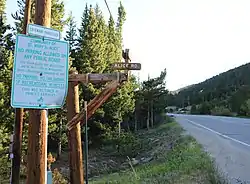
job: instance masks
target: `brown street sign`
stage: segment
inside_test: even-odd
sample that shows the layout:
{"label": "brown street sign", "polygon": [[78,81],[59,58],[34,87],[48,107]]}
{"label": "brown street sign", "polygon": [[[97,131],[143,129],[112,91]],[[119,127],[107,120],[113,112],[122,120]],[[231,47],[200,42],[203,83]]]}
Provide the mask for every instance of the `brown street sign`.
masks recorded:
{"label": "brown street sign", "polygon": [[112,68],[118,70],[141,70],[141,63],[129,63],[122,62],[118,63],[114,63],[112,64]]}

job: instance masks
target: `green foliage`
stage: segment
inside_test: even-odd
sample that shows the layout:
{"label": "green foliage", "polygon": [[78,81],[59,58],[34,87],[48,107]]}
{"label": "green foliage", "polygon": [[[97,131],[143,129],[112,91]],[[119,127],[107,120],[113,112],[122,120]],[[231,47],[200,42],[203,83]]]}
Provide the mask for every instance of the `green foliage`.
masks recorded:
{"label": "green foliage", "polygon": [[236,114],[241,115],[245,115],[245,103],[250,97],[250,76],[249,78],[250,63],[249,63],[236,68],[235,68],[206,80],[198,84],[192,85],[185,88],[179,91],[179,93],[170,97],[171,101],[171,105],[175,105],[179,107],[186,106],[189,104],[194,105],[198,105],[203,108],[201,114],[210,114],[212,109],[212,114],[231,116]]}
{"label": "green foliage", "polygon": [[78,57],[76,61],[77,65],[77,70],[81,73],[102,73],[106,66],[106,63],[104,55],[105,53],[105,46],[106,42],[105,35],[105,30],[103,30],[103,18],[101,15],[97,15],[101,17],[97,17],[93,8],[88,9],[84,11],[89,12],[88,16],[84,14],[82,25],[80,31],[79,45],[84,45],[84,47],[80,48],[78,52]]}
{"label": "green foliage", "polygon": [[[52,3],[51,12],[51,28],[63,31],[64,26],[68,23],[69,19],[68,17],[65,21],[64,17],[65,11],[64,2],[60,0],[52,0],[51,3]],[[14,13],[11,14],[15,24],[15,34],[17,34],[22,33],[24,22],[23,24],[24,19],[25,5],[25,0],[17,0],[18,10]],[[34,23],[35,21],[35,0],[31,0],[31,23]]]}
{"label": "green foliage", "polygon": [[6,0],[0,0],[0,17],[2,17],[5,13],[6,4]]}
{"label": "green foliage", "polygon": [[239,115],[247,116],[250,117],[250,99],[247,100],[241,105]]}
{"label": "green foliage", "polygon": [[66,31],[66,35],[65,40],[69,42],[69,46],[70,56],[73,56],[74,59],[76,57],[74,57],[77,38],[77,32],[76,23],[73,16],[72,17],[72,12],[71,12],[69,17],[68,30]]}
{"label": "green foliage", "polygon": [[52,0],[51,15],[51,28],[58,30],[62,32],[64,28],[64,26],[68,24],[69,20],[69,16],[67,19],[64,19],[65,10],[65,6],[63,1],[61,0]]}
{"label": "green foliage", "polygon": [[10,137],[9,131],[8,129],[3,127],[4,126],[0,126],[0,133],[1,137],[0,142],[0,183],[1,181],[1,180],[6,179],[9,177],[10,162],[8,158],[9,154],[8,155],[9,145],[9,135]]}
{"label": "green foliage", "polygon": [[53,176],[52,180],[53,184],[68,184],[67,180],[63,177],[63,175],[57,170],[59,169],[54,169],[53,172]]}
{"label": "green foliage", "polygon": [[[135,184],[139,183],[152,184],[188,183],[200,183],[227,184],[228,182],[221,176],[216,167],[216,166],[207,153],[203,151],[201,146],[190,136],[182,136],[183,131],[180,128],[176,123],[168,123],[160,126],[156,129],[152,129],[152,130],[139,138],[145,141],[146,139],[157,141],[152,144],[152,141],[149,141],[147,146],[146,155],[150,151],[149,146],[152,149],[155,156],[153,160],[147,163],[136,166],[131,166],[131,168],[124,171],[103,175],[105,176],[95,178],[89,182],[92,184],[117,183],[118,184],[128,183]],[[174,145],[170,150],[169,145]]]}
{"label": "green foliage", "polygon": [[211,114],[211,111],[212,107],[210,103],[209,102],[205,102],[201,104],[198,109],[199,114]]}
{"label": "green foliage", "polygon": [[232,116],[233,115],[230,109],[223,106],[218,106],[214,107],[211,111],[212,116],[213,115],[222,116]]}
{"label": "green foliage", "polygon": [[[167,101],[168,96],[168,92],[166,89],[165,83],[166,73],[166,69],[164,69],[161,73],[159,77],[153,78],[143,82],[140,88],[136,93],[136,101],[137,107],[136,111],[138,123],[139,124],[138,128],[144,128],[147,126],[146,123],[149,117],[148,116],[148,111],[150,111],[150,119],[152,119],[156,122],[153,124],[156,124],[160,122],[162,116],[165,112],[165,108],[168,106]],[[153,115],[152,112],[152,108],[153,110]]]}
{"label": "green foliage", "polygon": [[110,146],[114,149],[116,150],[116,154],[125,156],[134,157],[137,153],[138,149],[140,146],[140,142],[135,136],[135,135],[130,132],[126,132],[122,131],[119,137],[118,132],[118,128],[112,130],[109,128],[108,127],[105,131],[105,132],[103,135],[103,139],[102,144],[103,142],[104,147],[108,148]]}
{"label": "green foliage", "polygon": [[193,104],[191,108],[191,114],[197,114],[197,108],[195,104]]}

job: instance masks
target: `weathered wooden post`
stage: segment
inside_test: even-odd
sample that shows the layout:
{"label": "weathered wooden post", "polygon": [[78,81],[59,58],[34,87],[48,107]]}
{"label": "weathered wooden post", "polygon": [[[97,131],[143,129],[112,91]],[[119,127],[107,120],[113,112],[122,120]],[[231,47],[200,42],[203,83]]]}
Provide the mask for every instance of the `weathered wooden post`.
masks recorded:
{"label": "weathered wooden post", "polygon": [[[82,184],[84,183],[83,162],[82,156],[81,135],[81,131],[80,122],[78,122],[68,133],[69,154],[70,170],[70,183],[73,184]],[[79,104],[79,95],[78,82],[76,81],[71,81],[70,83],[69,81],[67,100],[67,119],[70,120],[76,115],[80,113]],[[70,71],[70,74],[77,74],[77,72],[75,71]]]}
{"label": "weathered wooden post", "polygon": [[[45,109],[37,110],[32,108],[29,112],[29,124],[28,147],[28,174],[26,183],[29,184],[33,183],[40,184],[46,184],[47,174],[47,135],[48,121],[47,117],[49,112]],[[36,0],[36,4],[35,23],[43,26],[50,27],[51,17],[51,0]]]}
{"label": "weathered wooden post", "polygon": [[[15,111],[14,133],[13,142],[13,156],[11,170],[11,177],[10,182],[13,184],[19,184],[20,176],[21,155],[22,139],[23,122],[24,110],[23,108],[22,108],[16,108]],[[26,34],[27,26],[29,24],[31,7],[31,0],[26,0],[25,5],[24,23],[23,28],[23,34]]]}
{"label": "weathered wooden post", "polygon": [[11,101],[11,106],[14,108],[22,108],[29,109],[29,123],[27,167],[27,184],[43,184],[47,183],[47,141],[48,119],[48,109],[61,108],[64,103],[68,87],[68,63],[69,47],[68,42],[60,40],[60,32],[46,27],[50,27],[51,7],[51,0],[36,0],[36,10],[35,21],[37,25],[33,24],[29,24],[27,30],[28,35],[20,34],[16,35],[14,62],[12,76]]}

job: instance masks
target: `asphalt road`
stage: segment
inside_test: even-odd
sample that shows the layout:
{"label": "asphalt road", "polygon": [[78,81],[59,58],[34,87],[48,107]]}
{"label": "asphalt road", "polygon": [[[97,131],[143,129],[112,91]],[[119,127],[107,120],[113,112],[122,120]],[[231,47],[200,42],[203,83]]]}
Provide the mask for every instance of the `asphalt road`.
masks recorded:
{"label": "asphalt road", "polygon": [[235,118],[229,117],[210,116],[192,115],[185,115],[179,114],[175,116],[177,121],[183,128],[187,130],[187,133],[191,134],[199,143],[203,145],[204,149],[214,158],[219,167],[224,173],[228,178],[232,184],[248,183],[250,184],[250,119]]}

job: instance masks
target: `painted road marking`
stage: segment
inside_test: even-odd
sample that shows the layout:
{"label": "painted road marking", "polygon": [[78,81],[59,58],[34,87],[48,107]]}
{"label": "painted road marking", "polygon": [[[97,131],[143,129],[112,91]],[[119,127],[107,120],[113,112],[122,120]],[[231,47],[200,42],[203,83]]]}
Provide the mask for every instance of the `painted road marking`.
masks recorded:
{"label": "painted road marking", "polygon": [[233,141],[248,147],[250,147],[250,145],[246,143],[241,141],[228,136],[216,131],[202,125],[193,121],[186,119],[186,120],[196,126],[200,127],[209,131],[225,138]]}

